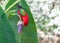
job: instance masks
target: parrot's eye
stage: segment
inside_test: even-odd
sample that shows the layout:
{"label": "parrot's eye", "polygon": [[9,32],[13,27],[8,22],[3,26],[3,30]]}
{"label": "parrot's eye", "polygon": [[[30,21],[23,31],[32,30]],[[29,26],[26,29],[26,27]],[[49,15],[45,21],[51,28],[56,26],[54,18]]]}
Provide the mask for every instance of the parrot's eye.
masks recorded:
{"label": "parrot's eye", "polygon": [[18,3],[18,8],[24,9],[19,5]]}

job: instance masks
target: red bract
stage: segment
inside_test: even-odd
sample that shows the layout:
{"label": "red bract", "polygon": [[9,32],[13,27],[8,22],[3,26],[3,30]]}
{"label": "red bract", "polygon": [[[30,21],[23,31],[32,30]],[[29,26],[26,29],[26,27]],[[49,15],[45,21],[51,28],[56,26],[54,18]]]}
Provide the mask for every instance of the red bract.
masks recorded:
{"label": "red bract", "polygon": [[21,18],[24,24],[24,26],[27,26],[28,24],[28,20],[29,22],[28,18],[29,18],[27,13],[25,12],[26,15],[25,16],[21,16]]}

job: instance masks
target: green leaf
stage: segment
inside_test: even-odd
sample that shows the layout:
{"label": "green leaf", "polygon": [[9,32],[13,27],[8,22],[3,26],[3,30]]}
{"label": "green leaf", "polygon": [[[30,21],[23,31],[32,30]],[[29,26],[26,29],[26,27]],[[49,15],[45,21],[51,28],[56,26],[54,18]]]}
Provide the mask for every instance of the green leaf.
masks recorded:
{"label": "green leaf", "polygon": [[21,42],[22,43],[38,43],[37,33],[36,28],[36,26],[32,15],[28,5],[26,4],[25,0],[21,0],[21,3],[20,4],[28,14],[29,18],[29,25],[28,26],[23,28],[23,31],[21,35],[20,34]]}
{"label": "green leaf", "polygon": [[[22,33],[18,35],[20,36],[18,37],[17,31],[18,27],[17,29],[17,23],[19,20],[18,16],[16,16],[16,15],[11,18],[12,17],[8,17],[9,21],[10,24],[13,29],[13,30],[15,34],[16,39],[18,42],[16,43],[38,43],[38,39],[37,35],[36,26],[32,15],[30,11],[29,7],[26,3],[25,0],[21,0],[21,2],[19,2],[20,4],[28,14],[29,18],[29,23],[27,27],[23,27]],[[16,5],[10,10],[12,10],[15,9],[13,10],[17,9]],[[9,5],[9,4],[8,3],[8,5]]]}
{"label": "green leaf", "polygon": [[10,5],[11,7],[11,3],[12,5],[16,0],[11,1],[13,0],[9,0],[8,5],[7,3],[6,10]]}
{"label": "green leaf", "polygon": [[9,23],[6,15],[3,11],[1,7],[0,8],[0,43],[16,43],[16,39],[13,31]]}
{"label": "green leaf", "polygon": [[17,23],[19,19],[18,16],[14,15],[16,16],[10,17],[8,17],[10,25],[12,28],[16,38],[17,42],[18,43],[19,42],[18,31]]}

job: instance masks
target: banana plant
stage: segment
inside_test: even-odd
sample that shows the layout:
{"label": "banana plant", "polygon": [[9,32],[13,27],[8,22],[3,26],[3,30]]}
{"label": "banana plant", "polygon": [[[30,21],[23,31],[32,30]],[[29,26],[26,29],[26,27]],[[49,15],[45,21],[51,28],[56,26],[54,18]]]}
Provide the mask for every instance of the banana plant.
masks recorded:
{"label": "banana plant", "polygon": [[[0,43],[38,43],[38,39],[37,35],[36,26],[31,12],[28,5],[26,4],[25,0],[12,0],[14,1],[10,0],[9,1],[7,5],[6,6],[4,11],[0,6]],[[18,21],[22,19],[26,17],[24,17],[20,18],[22,17],[18,15],[18,10],[20,10],[18,7],[18,5],[20,5],[22,9],[26,12],[28,16],[28,25],[26,26],[23,25],[23,28],[21,33],[19,35],[18,30],[18,24],[17,26]],[[22,10],[21,11],[23,16],[24,16],[24,12],[23,14]],[[25,20],[26,19],[24,19],[24,23],[26,23]]]}

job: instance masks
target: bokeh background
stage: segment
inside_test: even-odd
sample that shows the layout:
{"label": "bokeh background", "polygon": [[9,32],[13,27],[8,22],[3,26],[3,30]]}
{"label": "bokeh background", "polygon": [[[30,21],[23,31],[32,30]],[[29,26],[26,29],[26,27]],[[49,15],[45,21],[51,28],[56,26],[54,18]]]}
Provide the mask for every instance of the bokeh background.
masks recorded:
{"label": "bokeh background", "polygon": [[37,30],[38,35],[39,43],[60,43],[59,39],[60,41],[60,0],[26,0],[26,1],[30,8],[33,16],[36,24]]}

